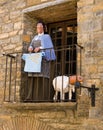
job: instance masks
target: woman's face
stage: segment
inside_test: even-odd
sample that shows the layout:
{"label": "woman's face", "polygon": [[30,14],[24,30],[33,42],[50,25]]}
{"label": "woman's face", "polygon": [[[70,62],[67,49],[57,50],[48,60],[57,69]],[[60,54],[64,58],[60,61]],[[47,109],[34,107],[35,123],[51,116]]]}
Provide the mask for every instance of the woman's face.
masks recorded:
{"label": "woman's face", "polygon": [[42,23],[38,23],[37,26],[37,33],[39,33],[39,34],[44,32],[44,29]]}

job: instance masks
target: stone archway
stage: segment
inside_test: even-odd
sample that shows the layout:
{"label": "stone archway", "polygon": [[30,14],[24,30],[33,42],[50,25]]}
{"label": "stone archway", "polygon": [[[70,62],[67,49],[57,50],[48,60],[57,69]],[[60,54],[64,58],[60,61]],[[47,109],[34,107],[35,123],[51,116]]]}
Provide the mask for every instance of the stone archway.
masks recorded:
{"label": "stone archway", "polygon": [[54,130],[54,129],[50,127],[52,126],[46,125],[48,124],[42,121],[43,120],[38,119],[33,116],[17,116],[15,117],[11,117],[11,119],[7,121],[3,122],[4,123],[0,126],[0,130]]}

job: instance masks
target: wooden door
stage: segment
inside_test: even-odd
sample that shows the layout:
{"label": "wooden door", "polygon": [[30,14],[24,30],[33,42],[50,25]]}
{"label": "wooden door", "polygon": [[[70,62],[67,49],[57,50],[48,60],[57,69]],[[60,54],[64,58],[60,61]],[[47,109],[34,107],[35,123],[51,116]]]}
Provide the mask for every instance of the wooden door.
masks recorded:
{"label": "wooden door", "polygon": [[69,21],[56,23],[48,24],[48,27],[49,33],[52,39],[54,46],[54,47],[56,51],[57,61],[56,60],[57,67],[55,68],[57,68],[56,72],[57,70],[57,75],[71,75],[76,74],[76,48],[75,44],[77,44],[77,27],[76,20],[73,20]]}

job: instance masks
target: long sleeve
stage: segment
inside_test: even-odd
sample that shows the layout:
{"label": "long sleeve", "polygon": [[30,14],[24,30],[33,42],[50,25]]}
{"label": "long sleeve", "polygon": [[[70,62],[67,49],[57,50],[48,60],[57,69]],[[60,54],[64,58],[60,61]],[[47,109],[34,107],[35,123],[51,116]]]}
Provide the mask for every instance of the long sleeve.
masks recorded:
{"label": "long sleeve", "polygon": [[54,50],[52,41],[50,35],[46,34],[44,34],[41,38],[41,44],[42,46],[45,50],[45,56],[46,60],[50,61],[51,60],[55,60],[56,58]]}

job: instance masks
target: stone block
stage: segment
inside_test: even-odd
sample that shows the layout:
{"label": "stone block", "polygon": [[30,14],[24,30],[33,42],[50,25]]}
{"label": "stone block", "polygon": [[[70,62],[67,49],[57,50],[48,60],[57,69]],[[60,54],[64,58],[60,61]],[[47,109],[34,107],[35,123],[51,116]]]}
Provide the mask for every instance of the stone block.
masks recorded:
{"label": "stone block", "polygon": [[94,0],[81,0],[77,3],[78,5],[78,7],[80,7],[92,5],[94,4]]}
{"label": "stone block", "polygon": [[16,48],[15,46],[15,51],[22,51],[22,46],[17,46]]}
{"label": "stone block", "polygon": [[93,27],[94,29],[92,30],[97,31],[102,31],[103,29],[103,18],[98,18],[100,19],[96,18],[98,19],[94,18],[94,23]]}
{"label": "stone block", "polygon": [[[94,40],[96,43],[100,43],[99,42],[103,41],[103,31],[97,31],[99,32],[94,32]],[[98,45],[99,45],[100,44],[98,44]]]}
{"label": "stone block", "polygon": [[2,26],[2,32],[4,33],[13,31],[13,28],[14,24],[13,23],[9,23]]}
{"label": "stone block", "polygon": [[56,1],[54,0],[27,0],[27,6],[35,5],[40,4],[44,2]]}
{"label": "stone block", "polygon": [[103,1],[101,0],[102,1],[96,4],[95,5],[94,7],[93,5],[93,12],[97,12],[101,10],[103,10]]}
{"label": "stone block", "polygon": [[10,38],[7,38],[0,40],[0,45],[6,46],[5,45],[9,43],[10,43]]}
{"label": "stone block", "polygon": [[103,57],[99,57],[97,61],[99,65],[103,66]]}
{"label": "stone block", "polygon": [[19,17],[20,17],[21,13],[21,11],[19,10],[15,11],[10,12],[10,19],[15,19]]}
{"label": "stone block", "polygon": [[17,35],[18,31],[16,30],[17,31],[13,31],[9,33],[9,37],[11,37]]}
{"label": "stone block", "polygon": [[11,43],[19,43],[21,41],[21,37],[18,35],[14,36],[11,38]]}
{"label": "stone block", "polygon": [[18,22],[14,23],[14,30],[18,30],[22,28],[22,22]]}
{"label": "stone block", "polygon": [[98,70],[98,66],[94,64],[92,64],[88,66],[89,73],[88,71],[88,73],[92,74],[93,73],[97,74]]}
{"label": "stone block", "polygon": [[9,37],[9,34],[7,33],[3,33],[1,34],[0,35],[0,39],[4,39]]}
{"label": "stone block", "polygon": [[31,40],[30,35],[23,35],[23,41],[26,42],[30,42]]}
{"label": "stone block", "polygon": [[12,45],[4,46],[3,50],[4,48],[4,52],[5,51],[15,48],[17,46],[14,44],[10,44]]}

